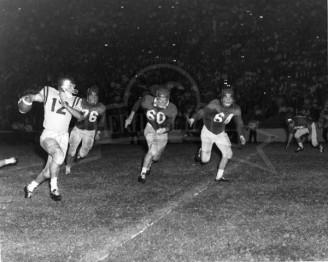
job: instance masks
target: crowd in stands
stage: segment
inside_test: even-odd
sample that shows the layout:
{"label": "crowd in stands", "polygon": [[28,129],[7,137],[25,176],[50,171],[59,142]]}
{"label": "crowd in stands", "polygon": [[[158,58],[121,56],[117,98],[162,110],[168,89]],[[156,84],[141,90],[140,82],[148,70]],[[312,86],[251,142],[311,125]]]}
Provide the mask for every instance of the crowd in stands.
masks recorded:
{"label": "crowd in stands", "polygon": [[[28,115],[20,115],[16,109],[18,97],[30,90],[38,90],[45,85],[53,85],[60,74],[69,74],[75,77],[82,96],[91,85],[98,85],[101,91],[101,101],[107,105],[122,103],[125,89],[140,70],[149,66],[164,63],[176,65],[190,75],[196,83],[201,97],[201,102],[205,103],[217,96],[224,85],[231,85],[235,90],[237,102],[243,110],[245,122],[249,120],[256,114],[261,122],[282,123],[284,115],[290,111],[296,112],[303,104],[305,97],[320,109],[327,99],[327,39],[326,20],[327,8],[322,1],[294,0],[265,0],[259,1],[225,0],[221,1],[209,0],[180,0],[170,1],[126,0],[122,1],[104,0],[40,1],[28,0],[19,2],[7,0],[1,2],[0,15],[1,42],[0,65],[0,130],[13,130],[13,123],[29,121],[35,129],[42,128],[42,124],[38,123],[38,111]],[[180,116],[191,110],[189,105],[196,107],[195,88],[185,76],[169,68],[155,68],[140,76],[134,81],[128,108],[140,94],[149,91],[150,86],[170,82],[178,83],[172,87],[172,99],[177,105],[180,111]]]}

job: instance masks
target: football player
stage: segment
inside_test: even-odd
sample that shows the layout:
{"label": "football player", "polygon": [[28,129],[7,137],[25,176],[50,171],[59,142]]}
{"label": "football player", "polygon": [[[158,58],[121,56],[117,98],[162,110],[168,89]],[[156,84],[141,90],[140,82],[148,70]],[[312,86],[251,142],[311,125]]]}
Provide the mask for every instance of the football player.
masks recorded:
{"label": "football player", "polygon": [[168,133],[173,127],[175,119],[177,115],[177,109],[175,105],[170,102],[170,91],[165,87],[159,87],[154,98],[152,95],[145,95],[135,103],[128,118],[125,120],[125,128],[127,128],[131,123],[136,111],[141,107],[143,109],[147,119],[147,124],[144,130],[144,135],[146,139],[148,147],[148,151],[145,156],[140,174],[138,177],[138,181],[145,184],[146,178],[150,173],[151,164],[159,160],[166,146],[168,139]]}
{"label": "football player", "polygon": [[81,146],[78,152],[76,158],[76,162],[83,158],[87,156],[93,145],[95,140],[98,140],[101,132],[98,128],[98,120],[100,123],[99,127],[104,128],[104,117],[106,108],[99,100],[99,92],[98,87],[93,86],[87,89],[87,98],[82,100],[82,111],[84,115],[84,119],[80,121],[77,121],[75,125],[70,134],[69,143],[69,147],[66,159],[66,175],[71,174],[71,167],[75,157],[78,146],[82,142]]}
{"label": "football player", "polygon": [[326,144],[328,141],[328,108],[328,102],[326,102],[323,109],[322,109],[320,113],[320,117],[318,123],[318,125],[321,129],[322,127],[322,137]]}
{"label": "football player", "polygon": [[48,154],[47,162],[43,170],[39,173],[35,179],[24,188],[25,198],[31,198],[34,190],[37,186],[46,180],[50,178],[50,197],[55,201],[60,201],[62,197],[59,191],[57,181],[60,167],[64,161],[68,145],[69,136],[68,131],[72,115],[78,119],[84,118],[81,112],[81,99],[73,95],[77,93],[74,82],[72,78],[60,78],[58,82],[58,89],[48,86],[43,87],[39,93],[35,94],[29,94],[32,101],[44,103],[44,118],[43,125],[44,129],[40,138],[40,145]]}
{"label": "football player", "polygon": [[294,127],[295,131],[294,136],[298,144],[298,148],[294,151],[297,153],[303,150],[304,148],[302,140],[302,137],[307,136],[310,138],[312,145],[314,148],[318,148],[320,153],[322,153],[324,149],[322,145],[318,143],[316,127],[316,125],[309,116],[309,114],[305,108],[304,108],[300,110],[298,115],[294,117]]}
{"label": "football player", "polygon": [[285,148],[287,151],[289,147],[291,142],[292,142],[292,140],[294,136],[295,130],[294,128],[295,124],[293,118],[290,116],[288,116],[286,121],[288,137],[287,139],[287,143]]}
{"label": "football player", "polygon": [[243,124],[240,107],[234,103],[234,91],[230,88],[224,88],[222,91],[222,95],[221,99],[214,99],[202,109],[198,110],[188,121],[191,127],[195,121],[202,119],[205,121],[201,133],[201,147],[197,153],[195,158],[196,162],[200,161],[204,164],[209,162],[213,144],[215,143],[222,153],[222,157],[219,163],[217,174],[215,180],[216,182],[225,181],[230,181],[224,177],[223,174],[228,160],[232,158],[233,153],[231,147],[231,142],[225,130],[226,125],[233,119],[235,120],[238,137],[242,146],[247,142],[242,133]]}
{"label": "football player", "polygon": [[0,160],[0,167],[1,167],[11,164],[16,164],[17,162],[17,161],[16,157],[11,157],[11,158]]}

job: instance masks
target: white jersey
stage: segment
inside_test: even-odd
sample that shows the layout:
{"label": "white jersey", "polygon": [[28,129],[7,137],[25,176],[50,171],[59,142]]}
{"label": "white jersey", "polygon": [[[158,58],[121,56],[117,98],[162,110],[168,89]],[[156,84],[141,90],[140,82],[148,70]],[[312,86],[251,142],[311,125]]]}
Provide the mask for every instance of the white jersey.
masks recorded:
{"label": "white jersey", "polygon": [[[48,130],[55,132],[59,134],[63,134],[68,132],[69,126],[72,116],[61,104],[61,100],[59,96],[59,91],[53,87],[45,86],[39,93],[44,99],[44,118],[43,127]],[[67,98],[66,101],[70,106],[78,110],[81,110],[81,103],[82,99],[73,95],[71,98]]]}

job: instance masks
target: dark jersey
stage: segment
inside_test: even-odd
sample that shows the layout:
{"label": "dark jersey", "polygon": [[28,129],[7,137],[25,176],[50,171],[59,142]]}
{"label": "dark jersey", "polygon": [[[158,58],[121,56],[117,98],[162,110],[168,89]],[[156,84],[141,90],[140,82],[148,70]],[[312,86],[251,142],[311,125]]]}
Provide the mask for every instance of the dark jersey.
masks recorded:
{"label": "dark jersey", "polygon": [[103,115],[106,109],[106,108],[103,104],[99,102],[95,105],[92,105],[88,103],[86,99],[82,99],[82,109],[85,118],[83,120],[79,121],[74,125],[79,128],[85,130],[96,130],[98,125],[98,118]]}
{"label": "dark jersey", "polygon": [[229,107],[224,107],[219,99],[213,100],[207,105],[202,109],[198,110],[192,117],[193,119],[198,120],[202,118],[204,119],[204,124],[209,131],[215,134],[218,134],[225,131],[225,127],[231,120],[233,117],[237,127],[238,137],[241,133],[241,129],[243,124],[241,116],[241,111],[239,105],[233,104]]}
{"label": "dark jersey", "polygon": [[136,112],[140,106],[144,110],[147,120],[152,126],[155,130],[159,129],[160,128],[166,128],[168,132],[169,131],[171,130],[174,124],[175,119],[177,115],[177,110],[176,106],[172,103],[170,102],[166,108],[161,108],[155,105],[154,104],[154,97],[149,95],[145,95],[145,96],[138,100],[133,107],[132,111]]}
{"label": "dark jersey", "polygon": [[308,117],[304,116],[295,116],[294,119],[294,128],[297,129],[305,128],[312,124],[313,121]]}

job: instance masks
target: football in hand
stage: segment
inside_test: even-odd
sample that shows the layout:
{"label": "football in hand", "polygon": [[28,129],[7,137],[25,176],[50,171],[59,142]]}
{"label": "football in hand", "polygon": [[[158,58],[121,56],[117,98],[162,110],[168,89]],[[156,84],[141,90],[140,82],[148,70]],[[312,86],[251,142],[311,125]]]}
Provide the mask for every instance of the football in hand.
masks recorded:
{"label": "football in hand", "polygon": [[32,101],[31,97],[27,95],[27,96],[22,97],[18,102],[18,108],[20,113],[24,114],[30,111],[32,107],[33,102]]}

